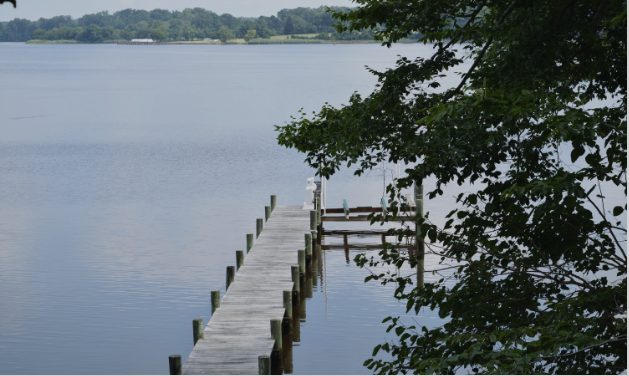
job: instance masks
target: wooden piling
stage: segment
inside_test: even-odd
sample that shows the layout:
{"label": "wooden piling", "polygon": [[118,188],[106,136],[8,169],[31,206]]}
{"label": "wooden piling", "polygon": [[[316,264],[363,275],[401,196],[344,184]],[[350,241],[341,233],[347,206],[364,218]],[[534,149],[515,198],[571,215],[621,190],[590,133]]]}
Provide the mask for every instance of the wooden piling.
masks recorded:
{"label": "wooden piling", "polygon": [[275,209],[276,203],[276,195],[271,195],[270,198],[271,210],[273,211]]}
{"label": "wooden piling", "polygon": [[254,235],[253,233],[250,233],[246,234],[246,247],[247,253],[249,253],[254,243]]}
{"label": "wooden piling", "polygon": [[307,265],[310,265],[312,261],[312,256],[313,252],[312,247],[312,234],[310,233],[306,233],[305,235],[304,233],[305,247],[305,253],[306,261]]}
{"label": "wooden piling", "polygon": [[236,250],[236,270],[239,270],[240,268],[244,263],[244,251],[242,250]]}
{"label": "wooden piling", "polygon": [[271,335],[275,341],[275,343],[273,349],[276,350],[280,350],[281,352],[282,346],[282,335],[281,326],[282,320],[278,319],[271,319],[270,322],[271,331]]}
{"label": "wooden piling", "polygon": [[256,238],[258,238],[263,230],[263,220],[262,218],[258,218],[256,221]]}
{"label": "wooden piling", "polygon": [[[294,265],[292,266],[291,267],[291,274],[292,280],[294,284],[294,291],[297,291],[298,294],[300,290],[299,271],[299,265]],[[293,303],[295,303],[295,299],[293,299]]]}
{"label": "wooden piling", "polygon": [[201,318],[197,319],[193,319],[193,337],[194,345],[196,345],[197,341],[200,339],[204,339],[204,331],[203,320],[204,319]]}
{"label": "wooden piling", "polygon": [[235,266],[227,266],[226,281],[226,292],[229,287],[234,281],[235,277],[235,275],[236,269],[235,271]]}
{"label": "wooden piling", "polygon": [[270,357],[267,355],[262,355],[258,357],[258,367],[259,375],[269,375],[271,374],[271,370]]}
{"label": "wooden piling", "polygon": [[293,306],[292,299],[292,291],[290,290],[284,290],[283,293],[283,304],[285,309],[285,313],[284,316],[287,317],[292,317],[292,304]]}
{"label": "wooden piling", "polygon": [[213,315],[215,311],[216,311],[216,309],[220,307],[220,290],[212,290],[211,293],[211,311]]}
{"label": "wooden piling", "polygon": [[316,207],[317,219],[317,228],[321,223],[321,198],[317,196],[315,206]]}
{"label": "wooden piling", "polygon": [[305,273],[306,267],[306,259],[305,250],[298,250],[298,256],[299,270],[300,274],[303,273]]}
{"label": "wooden piling", "polygon": [[182,375],[182,368],[181,355],[172,355],[170,356],[169,357],[169,374],[172,375]]}
{"label": "wooden piling", "polygon": [[317,236],[317,215],[316,210],[312,210],[311,212],[310,210],[310,228],[313,238],[316,238]]}
{"label": "wooden piling", "polygon": [[271,206],[265,206],[265,222],[269,220],[271,217],[271,213],[272,211]]}

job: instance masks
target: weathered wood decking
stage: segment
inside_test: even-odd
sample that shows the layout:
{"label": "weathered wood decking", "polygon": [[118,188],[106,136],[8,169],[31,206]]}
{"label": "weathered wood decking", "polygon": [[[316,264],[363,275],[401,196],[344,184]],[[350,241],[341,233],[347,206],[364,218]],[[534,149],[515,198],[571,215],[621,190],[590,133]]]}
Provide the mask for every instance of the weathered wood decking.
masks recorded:
{"label": "weathered wood decking", "polygon": [[263,355],[270,355],[275,341],[271,336],[270,319],[283,319],[285,310],[283,302],[283,290],[294,290],[291,274],[291,265],[298,265],[298,249],[305,249],[305,234],[310,232],[310,211],[298,207],[276,206],[262,232],[245,258],[243,266],[238,270],[234,281],[228,289],[204,330],[204,339],[199,340],[184,365],[182,374],[258,374],[258,356]]}

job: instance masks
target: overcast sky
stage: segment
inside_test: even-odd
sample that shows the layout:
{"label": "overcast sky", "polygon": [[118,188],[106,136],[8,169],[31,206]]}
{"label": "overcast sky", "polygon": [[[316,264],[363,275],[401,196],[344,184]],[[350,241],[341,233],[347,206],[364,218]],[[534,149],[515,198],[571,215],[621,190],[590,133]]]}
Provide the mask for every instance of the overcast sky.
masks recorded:
{"label": "overcast sky", "polygon": [[9,21],[15,18],[25,18],[31,20],[36,20],[42,17],[47,18],[59,15],[69,15],[74,18],[78,18],[85,14],[106,10],[112,13],[116,11],[128,8],[150,10],[157,8],[172,10],[181,10],[188,8],[201,7],[219,14],[229,13],[237,17],[257,17],[262,15],[267,16],[275,15],[278,11],[285,8],[310,7],[318,7],[322,5],[349,6],[356,6],[349,0],[331,0],[327,1],[317,0],[17,0],[17,9],[13,8],[12,4],[6,2],[0,6],[0,21]]}

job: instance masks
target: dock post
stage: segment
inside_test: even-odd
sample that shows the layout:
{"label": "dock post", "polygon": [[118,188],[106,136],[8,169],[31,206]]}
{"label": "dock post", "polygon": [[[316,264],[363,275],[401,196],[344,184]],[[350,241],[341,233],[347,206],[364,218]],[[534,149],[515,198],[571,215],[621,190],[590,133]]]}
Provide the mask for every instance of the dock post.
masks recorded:
{"label": "dock post", "polygon": [[236,270],[239,270],[240,268],[244,263],[244,251],[242,250],[236,250]]}
{"label": "dock post", "polygon": [[235,271],[236,271],[234,266],[227,266],[226,281],[226,292],[229,287],[234,281],[235,277]]}
{"label": "dock post", "polygon": [[303,273],[305,273],[306,267],[306,259],[305,250],[298,250],[298,256],[299,270],[300,274]]}
{"label": "dock post", "polygon": [[262,218],[258,218],[256,221],[256,238],[260,236],[261,232],[263,231],[263,220]]}
{"label": "dock post", "polygon": [[265,206],[265,222],[269,220],[271,217],[271,213],[272,211],[271,206]]}
{"label": "dock post", "polygon": [[317,196],[315,205],[317,213],[317,228],[321,223],[321,198]]}
{"label": "dock post", "polygon": [[196,345],[197,341],[200,339],[204,339],[204,336],[203,319],[201,318],[197,319],[193,319],[193,337],[194,345]]}
{"label": "dock post", "polygon": [[285,317],[292,317],[292,291],[290,290],[284,290],[283,293],[283,303],[285,310]]}
{"label": "dock post", "polygon": [[270,322],[271,335],[275,342],[273,347],[271,364],[273,368],[280,368],[281,366],[282,339],[282,320],[278,319],[271,319]]}
{"label": "dock post", "polygon": [[182,368],[181,355],[172,355],[170,356],[169,357],[169,374],[172,375],[182,375]]}
{"label": "dock post", "polygon": [[295,305],[299,303],[300,282],[299,277],[299,267],[298,265],[295,265],[291,266],[291,272],[292,280],[294,284],[293,296],[292,301],[293,305]]}
{"label": "dock post", "polygon": [[317,238],[317,214],[315,210],[311,210],[313,211],[310,211],[310,229],[314,240],[315,239]]}
{"label": "dock post", "polygon": [[312,234],[310,233],[305,233],[305,244],[306,262],[307,264],[311,264],[312,260],[313,249],[312,244]]}
{"label": "dock post", "polygon": [[254,240],[254,235],[253,233],[250,233],[246,234],[246,250],[248,254],[249,252],[253,246]]}
{"label": "dock post", "polygon": [[276,203],[276,195],[271,195],[270,198],[271,210],[273,211],[275,209]]}
{"label": "dock post", "polygon": [[212,316],[216,310],[216,309],[220,307],[220,290],[212,290],[211,293],[211,308]]}
{"label": "dock post", "polygon": [[271,373],[270,357],[267,355],[262,355],[258,357],[259,375],[270,375]]}
{"label": "dock post", "polygon": [[283,321],[283,332],[288,334],[292,332],[292,307],[293,305],[292,300],[292,296],[293,292],[290,290],[283,290],[283,303],[285,310]]}

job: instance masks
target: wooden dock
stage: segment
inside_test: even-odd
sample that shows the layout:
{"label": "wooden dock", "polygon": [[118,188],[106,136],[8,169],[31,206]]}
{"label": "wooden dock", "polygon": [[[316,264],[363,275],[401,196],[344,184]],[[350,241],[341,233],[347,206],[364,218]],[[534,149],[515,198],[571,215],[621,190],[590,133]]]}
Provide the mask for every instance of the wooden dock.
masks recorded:
{"label": "wooden dock", "polygon": [[220,301],[220,307],[216,308],[211,318],[182,369],[183,374],[259,374],[260,356],[271,356],[274,349],[278,344],[272,335],[271,320],[283,320],[283,327],[288,321],[284,319],[288,310],[285,291],[291,291],[291,297],[295,297],[295,267],[306,261],[299,259],[298,250],[301,250],[301,258],[305,258],[307,239],[306,234],[311,235],[311,212],[300,207],[277,206],[271,211],[267,206],[267,216],[271,214],[249,252],[245,254],[244,262],[235,275],[233,282],[229,283],[229,287]]}

